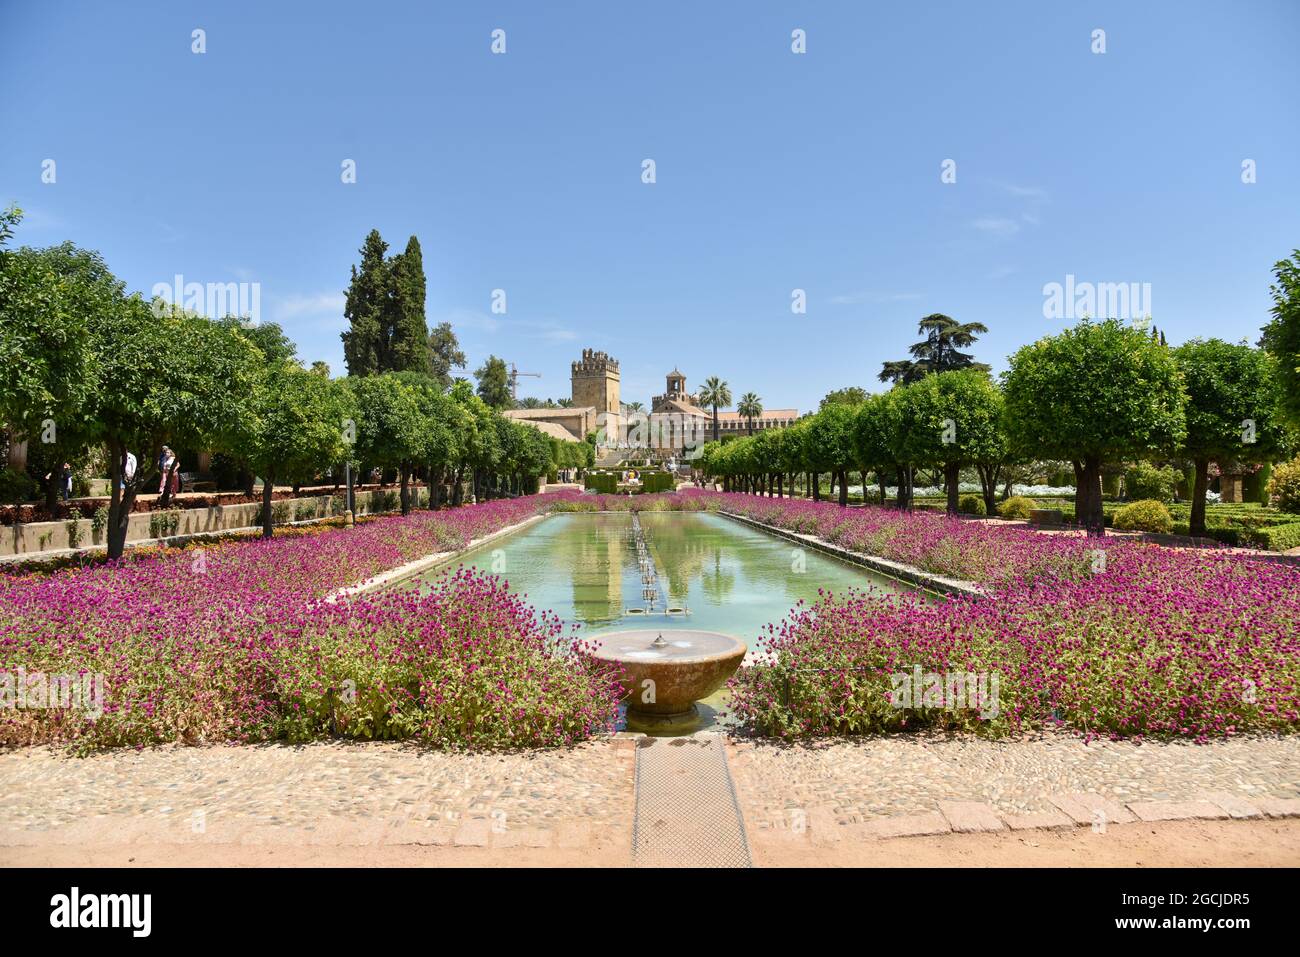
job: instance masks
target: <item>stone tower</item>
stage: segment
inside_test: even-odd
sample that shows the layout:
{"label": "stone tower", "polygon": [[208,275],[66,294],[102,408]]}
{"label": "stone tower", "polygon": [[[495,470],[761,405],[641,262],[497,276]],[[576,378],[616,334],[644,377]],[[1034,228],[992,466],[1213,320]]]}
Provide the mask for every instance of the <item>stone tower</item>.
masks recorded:
{"label": "stone tower", "polygon": [[616,415],[620,413],[620,381],[618,361],[601,352],[584,349],[581,360],[573,362],[571,376],[573,405],[579,407],[590,406],[595,408],[597,413],[610,413]]}

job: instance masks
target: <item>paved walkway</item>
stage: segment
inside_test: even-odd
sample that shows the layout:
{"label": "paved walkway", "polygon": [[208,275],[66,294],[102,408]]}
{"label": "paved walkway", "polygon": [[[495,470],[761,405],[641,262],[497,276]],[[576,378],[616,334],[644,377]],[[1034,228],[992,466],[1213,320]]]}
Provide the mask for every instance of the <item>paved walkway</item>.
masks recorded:
{"label": "paved walkway", "polygon": [[[493,755],[433,752],[405,745],[324,743],[299,746],[168,748],[102,753],[79,759],[49,748],[0,751],[0,847],[24,848],[24,861],[58,860],[70,847],[151,848],[177,847],[190,860],[205,845],[227,864],[261,859],[267,849],[351,847],[362,849],[415,845],[474,850],[480,863],[512,863],[524,849],[549,849],[572,863],[631,865],[636,799],[634,781],[635,739],[620,736],[565,750]],[[771,862],[774,847],[807,851],[886,838],[1025,828],[1069,828],[1172,819],[1282,818],[1300,815],[1300,737],[1242,739],[1205,745],[1093,742],[1063,735],[1011,742],[907,736],[791,746],[730,741],[726,750],[748,841],[763,862]],[[247,846],[247,859],[231,850]]]}

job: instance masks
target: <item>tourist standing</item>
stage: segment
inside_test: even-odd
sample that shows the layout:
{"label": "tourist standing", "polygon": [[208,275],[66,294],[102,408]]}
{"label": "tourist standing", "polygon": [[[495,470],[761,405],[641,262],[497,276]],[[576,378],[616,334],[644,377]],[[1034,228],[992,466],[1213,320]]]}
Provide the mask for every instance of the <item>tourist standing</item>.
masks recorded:
{"label": "tourist standing", "polygon": [[65,502],[70,499],[72,490],[72,471],[70,463],[66,462],[62,464],[61,477],[61,486],[62,498]]}
{"label": "tourist standing", "polygon": [[[168,446],[163,446],[158,463],[161,473],[159,488],[159,494],[163,494],[169,485],[169,481],[173,478],[172,471],[176,461],[175,453]],[[174,486],[172,491],[175,491]]]}
{"label": "tourist standing", "polygon": [[120,489],[125,490],[127,484],[133,482],[137,467],[137,460],[133,453],[125,449],[123,453],[122,470],[123,479],[120,483]]}

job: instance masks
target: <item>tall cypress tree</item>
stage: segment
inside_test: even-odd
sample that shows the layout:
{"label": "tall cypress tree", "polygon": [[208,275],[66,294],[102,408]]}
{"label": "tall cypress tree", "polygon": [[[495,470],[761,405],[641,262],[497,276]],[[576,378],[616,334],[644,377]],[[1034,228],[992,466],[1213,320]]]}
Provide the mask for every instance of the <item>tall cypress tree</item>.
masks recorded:
{"label": "tall cypress tree", "polygon": [[393,258],[391,272],[392,294],[390,301],[391,311],[391,337],[389,343],[389,364],[386,368],[393,371],[429,372],[428,331],[425,313],[426,283],[419,240],[413,235],[409,239],[405,251]]}
{"label": "tall cypress tree", "polygon": [[372,229],[360,250],[361,267],[353,266],[344,313],[351,327],[341,334],[348,373],[354,376],[376,375],[388,368],[391,284],[389,277],[391,265],[385,257],[388,247],[377,230]]}

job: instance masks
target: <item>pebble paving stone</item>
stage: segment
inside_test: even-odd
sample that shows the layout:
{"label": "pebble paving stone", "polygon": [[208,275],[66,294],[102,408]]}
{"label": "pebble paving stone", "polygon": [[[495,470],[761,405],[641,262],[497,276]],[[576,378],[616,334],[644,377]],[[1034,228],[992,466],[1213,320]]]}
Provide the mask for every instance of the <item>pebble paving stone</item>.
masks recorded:
{"label": "pebble paving stone", "polygon": [[[1078,792],[1068,794],[1054,795],[1048,800],[1079,825],[1116,824],[1132,823],[1137,819],[1134,813],[1109,798],[1097,794]],[[1160,804],[1165,802],[1146,802]]]}
{"label": "pebble paving stone", "polygon": [[[620,736],[572,748],[501,754],[438,752],[402,744],[325,742],[302,745],[179,747],[99,752],[83,758],[45,747],[0,750],[0,846],[40,844],[218,843],[340,845],[397,844],[580,848],[615,842],[631,848],[637,738]],[[1016,830],[1095,825],[1142,819],[1300,817],[1300,737],[1243,737],[1209,744],[1092,741],[1055,733],[1004,741],[922,734],[791,744],[737,738],[727,744],[728,763],[745,831],[757,842],[830,842],[939,834],[971,827],[964,816]]]}
{"label": "pebble paving stone", "polygon": [[328,742],[297,746],[169,747],[101,752],[79,759],[52,747],[0,751],[0,844],[178,842],[324,844],[398,843],[484,846],[501,830],[522,832],[525,846],[557,845],[560,831],[571,846],[583,846],[596,831],[630,844],[633,752],[608,739],[571,748],[491,754],[440,752],[401,744]]}
{"label": "pebble paving stone", "polygon": [[966,802],[938,801],[939,811],[949,823],[954,832],[965,833],[991,832],[1005,830],[1006,826],[996,813],[991,805],[979,802]]}
{"label": "pebble paving stone", "polygon": [[1300,817],[1300,798],[1287,798],[1283,799],[1261,798],[1254,802],[1267,817],[1274,818]]}
{"label": "pebble paving stone", "polygon": [[864,837],[888,839],[889,838],[938,835],[950,833],[951,827],[947,819],[939,812],[926,812],[921,814],[905,815],[897,815],[872,821],[863,827]]}
{"label": "pebble paving stone", "polygon": [[1263,814],[1256,805],[1236,795],[1222,791],[1218,791],[1206,794],[1205,799],[1226,811],[1232,819],[1255,819],[1262,818]]}
{"label": "pebble paving stone", "polygon": [[1205,819],[1222,819],[1230,817],[1228,812],[1209,801],[1164,801],[1160,802],[1133,802],[1128,807],[1142,822]]}
{"label": "pebble paving stone", "polygon": [[1003,814],[1002,819],[1011,831],[1038,830],[1072,829],[1076,826],[1075,822],[1058,811],[1048,811],[1044,812],[1032,812],[1024,814]]}

